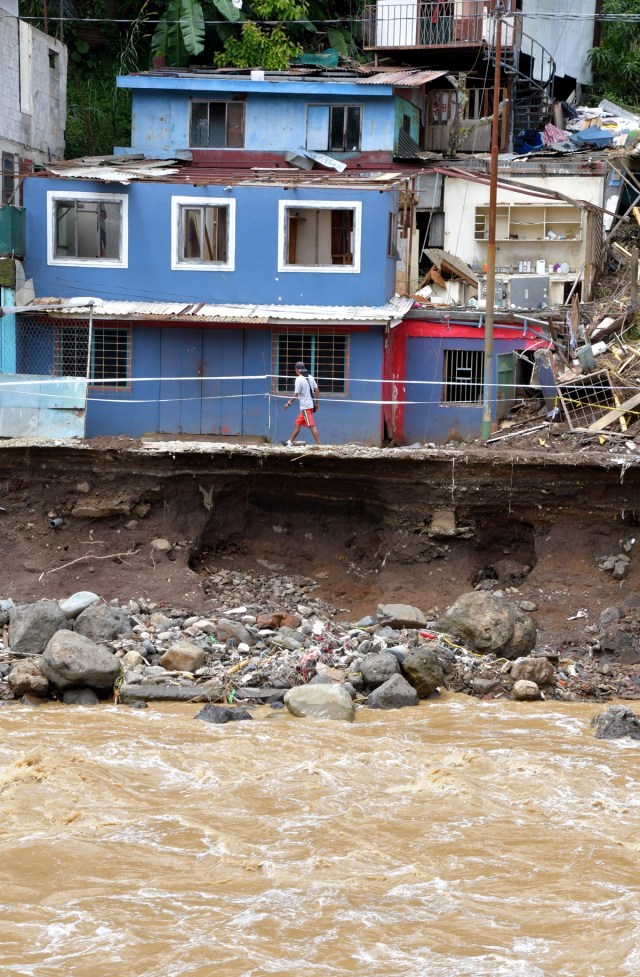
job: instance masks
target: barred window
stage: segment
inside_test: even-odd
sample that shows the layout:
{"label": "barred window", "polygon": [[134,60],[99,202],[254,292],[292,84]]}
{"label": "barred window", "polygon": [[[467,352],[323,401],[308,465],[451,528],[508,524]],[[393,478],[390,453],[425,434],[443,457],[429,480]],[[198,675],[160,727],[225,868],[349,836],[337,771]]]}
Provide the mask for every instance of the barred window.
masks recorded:
{"label": "barred window", "polygon": [[483,399],[484,381],[484,352],[479,350],[454,349],[444,351],[444,385],[442,401],[446,403],[471,404],[481,403]]}
{"label": "barred window", "polygon": [[308,332],[285,332],[274,335],[275,345],[275,367],[276,381],[275,388],[277,392],[288,392],[292,390],[295,378],[295,362],[302,360],[316,381],[322,394],[345,394],[347,390],[348,335],[344,333],[326,332]]}
{"label": "barred window", "polygon": [[[130,377],[130,330],[126,328],[94,327],[92,341],[90,364],[90,381],[94,384],[106,387],[127,387]],[[88,364],[88,326],[61,326],[56,329],[56,375],[86,377]]]}

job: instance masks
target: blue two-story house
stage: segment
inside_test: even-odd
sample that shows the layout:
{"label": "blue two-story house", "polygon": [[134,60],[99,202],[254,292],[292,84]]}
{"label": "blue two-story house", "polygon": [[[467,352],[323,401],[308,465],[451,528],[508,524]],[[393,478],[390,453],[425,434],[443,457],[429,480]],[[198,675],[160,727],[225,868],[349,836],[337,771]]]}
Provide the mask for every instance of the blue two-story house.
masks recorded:
{"label": "blue two-story house", "polygon": [[289,434],[291,419],[281,408],[292,387],[294,362],[303,358],[318,380],[322,397],[322,433],[325,441],[379,443],[383,435],[382,395],[385,334],[412,303],[395,295],[399,215],[406,215],[409,174],[392,164],[399,127],[410,136],[413,114],[402,115],[392,85],[310,75],[301,72],[265,78],[262,72],[154,72],[118,79],[133,91],[132,146],[119,148],[114,157],[63,162],[48,166],[24,181],[28,247],[25,271],[34,284],[34,302],[16,317],[13,371],[34,378],[52,377],[87,380],[85,435],[168,433],[251,435],[277,441]]}

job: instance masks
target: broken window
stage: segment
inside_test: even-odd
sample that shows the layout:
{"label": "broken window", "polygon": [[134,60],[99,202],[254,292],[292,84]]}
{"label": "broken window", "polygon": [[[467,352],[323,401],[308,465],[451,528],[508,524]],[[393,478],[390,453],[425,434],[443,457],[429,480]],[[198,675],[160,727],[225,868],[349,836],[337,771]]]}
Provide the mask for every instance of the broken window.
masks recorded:
{"label": "broken window", "polygon": [[120,263],[123,261],[123,209],[124,203],[122,199],[83,196],[72,197],[54,197],[53,206],[54,231],[53,236],[53,260],[71,259],[109,261]]}
{"label": "broken window", "polygon": [[359,151],[361,147],[361,137],[362,105],[309,105],[307,111],[307,131],[306,148],[315,151],[351,152]]}
{"label": "broken window", "polygon": [[473,404],[482,403],[484,386],[484,351],[478,350],[453,349],[455,350],[444,350],[444,385],[442,403]]}
{"label": "broken window", "polygon": [[120,388],[128,386],[130,375],[130,351],[131,333],[129,328],[94,327],[92,335],[91,356],[89,362],[88,355],[88,324],[59,326],[56,331],[56,376],[86,377],[89,367],[91,382],[107,388]]}
{"label": "broken window", "polygon": [[326,331],[307,331],[301,332],[288,331],[274,335],[275,357],[275,388],[277,392],[288,392],[292,390],[295,377],[295,363],[302,360],[316,381],[321,393],[330,394],[345,394],[347,390],[348,335],[344,332]]}
{"label": "broken window", "polygon": [[342,207],[338,206],[289,205],[284,203],[284,251],[280,270],[294,267],[313,268],[342,266],[347,270],[359,270],[359,211],[355,205]]}
{"label": "broken window", "polygon": [[227,263],[229,254],[228,243],[229,206],[180,206],[180,234],[179,261],[214,263]]}
{"label": "broken window", "polygon": [[2,191],[1,204],[8,204],[15,203],[14,196],[16,185],[16,171],[15,160],[13,154],[2,153]]}
{"label": "broken window", "polygon": [[190,146],[196,148],[243,148],[245,139],[244,135],[245,123],[245,103],[241,101],[218,102],[210,101],[192,101],[191,106]]}
{"label": "broken window", "polygon": [[228,271],[234,270],[235,252],[235,199],[229,198],[180,196],[172,198],[172,269],[179,270]]}

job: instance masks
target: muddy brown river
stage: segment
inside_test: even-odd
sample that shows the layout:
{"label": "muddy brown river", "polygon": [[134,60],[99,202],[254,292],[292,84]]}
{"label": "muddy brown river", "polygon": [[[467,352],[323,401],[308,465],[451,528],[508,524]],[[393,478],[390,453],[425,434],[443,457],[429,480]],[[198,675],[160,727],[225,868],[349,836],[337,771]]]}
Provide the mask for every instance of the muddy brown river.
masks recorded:
{"label": "muddy brown river", "polygon": [[360,710],[355,725],[296,719],[282,712],[257,710],[254,721],[217,727],[194,721],[195,706],[150,709],[4,706],[0,710],[1,974],[35,977],[285,977],[355,975],[377,977],[636,977],[640,971],[639,847],[640,823],[639,742],[595,740],[588,721],[604,707],[593,704],[486,702],[446,693],[441,699],[390,714]]}

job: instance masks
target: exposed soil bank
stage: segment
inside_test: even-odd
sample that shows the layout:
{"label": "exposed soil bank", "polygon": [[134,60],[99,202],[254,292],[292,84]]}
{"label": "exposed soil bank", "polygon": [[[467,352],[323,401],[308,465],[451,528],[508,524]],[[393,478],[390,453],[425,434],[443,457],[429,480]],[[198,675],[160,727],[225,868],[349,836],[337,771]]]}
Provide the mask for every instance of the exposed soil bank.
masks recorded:
{"label": "exposed soil bank", "polygon": [[[11,441],[0,446],[0,514],[4,559],[0,594],[16,601],[63,597],[83,587],[109,598],[143,597],[174,606],[205,608],[216,568],[304,575],[318,580],[316,594],[338,607],[338,616],[354,620],[375,610],[378,601],[400,601],[440,611],[483,578],[497,579],[499,586],[517,586],[522,599],[535,602],[540,641],[560,646],[579,641],[604,609],[639,591],[634,545],[640,511],[640,469],[625,458],[586,452],[546,455],[487,448],[372,449],[349,446],[289,450],[272,446],[189,442],[135,442],[124,438],[67,443]],[[631,560],[625,580],[598,569],[597,558],[620,553],[626,541]],[[169,540],[169,553],[153,549],[153,539]],[[58,529],[49,526],[55,518],[64,520]],[[586,608],[587,617],[567,619]]]}

